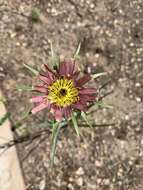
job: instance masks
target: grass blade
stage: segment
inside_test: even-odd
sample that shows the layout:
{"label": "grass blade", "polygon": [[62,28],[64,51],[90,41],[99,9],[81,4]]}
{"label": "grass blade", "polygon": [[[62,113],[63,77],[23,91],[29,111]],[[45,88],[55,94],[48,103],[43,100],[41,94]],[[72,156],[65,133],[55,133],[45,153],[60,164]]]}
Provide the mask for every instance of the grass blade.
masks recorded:
{"label": "grass blade", "polygon": [[32,86],[22,85],[17,85],[16,88],[19,92],[26,91],[32,91],[33,89],[33,87]]}
{"label": "grass blade", "polygon": [[94,79],[95,79],[101,76],[107,75],[107,73],[105,72],[101,73],[97,73],[90,76]]}
{"label": "grass blade", "polygon": [[87,111],[87,114],[89,114],[95,111],[98,111],[96,110],[100,108],[101,109],[105,108],[106,109],[113,109],[113,106],[106,104],[101,101],[99,101],[97,102],[92,105],[91,106],[89,109],[89,111]]}
{"label": "grass blade", "polygon": [[54,69],[57,69],[59,66],[59,61],[53,49],[53,46],[51,41],[50,43],[51,55],[51,59],[53,66]]}
{"label": "grass blade", "polygon": [[9,119],[11,114],[9,112],[5,113],[5,115],[1,118],[0,119],[0,126],[3,125],[4,122],[8,119]]}
{"label": "grass blade", "polygon": [[82,111],[81,114],[82,118],[84,119],[88,126],[92,128],[92,126],[88,120],[86,113]]}
{"label": "grass blade", "polygon": [[53,124],[52,139],[52,146],[50,156],[50,167],[53,167],[55,154],[56,153],[56,149],[58,137],[60,130],[61,126],[58,122],[54,124]]}
{"label": "grass blade", "polygon": [[38,71],[29,65],[27,64],[23,64],[25,68],[26,68],[30,71],[36,76],[39,74],[39,71]]}
{"label": "grass blade", "polygon": [[73,126],[76,132],[78,137],[80,136],[79,133],[79,129],[76,118],[74,114],[74,112],[71,117],[72,119]]}
{"label": "grass blade", "polygon": [[79,55],[81,47],[81,43],[79,43],[77,48],[75,52],[73,57],[75,58],[73,59],[78,59],[79,57]]}

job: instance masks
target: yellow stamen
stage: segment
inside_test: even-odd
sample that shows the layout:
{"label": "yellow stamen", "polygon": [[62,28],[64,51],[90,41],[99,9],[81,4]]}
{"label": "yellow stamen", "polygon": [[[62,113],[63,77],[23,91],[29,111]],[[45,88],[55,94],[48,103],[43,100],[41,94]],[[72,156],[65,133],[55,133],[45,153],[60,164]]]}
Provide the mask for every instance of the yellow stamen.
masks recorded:
{"label": "yellow stamen", "polygon": [[78,89],[74,87],[74,84],[72,80],[66,79],[59,79],[55,82],[50,86],[49,85],[49,90],[48,99],[53,103],[54,103],[59,106],[65,107],[70,105],[74,103],[79,100],[78,91]]}

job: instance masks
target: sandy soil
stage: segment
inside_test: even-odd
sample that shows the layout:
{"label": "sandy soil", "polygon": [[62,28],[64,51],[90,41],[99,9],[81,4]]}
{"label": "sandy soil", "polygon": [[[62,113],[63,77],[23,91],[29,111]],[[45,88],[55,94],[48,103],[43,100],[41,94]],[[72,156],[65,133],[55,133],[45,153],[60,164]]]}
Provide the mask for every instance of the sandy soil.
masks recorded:
{"label": "sandy soil", "polygon": [[[55,50],[61,57],[71,57],[79,41],[82,42],[81,51],[81,58],[78,64],[84,72],[90,71],[93,73],[100,71],[106,71],[109,75],[100,78],[100,80],[96,81],[97,85],[102,86],[106,81],[111,80],[110,84],[103,90],[103,93],[113,91],[111,94],[104,99],[105,103],[112,105],[114,109],[101,109],[95,112],[93,120],[96,124],[115,123],[114,126],[96,128],[92,129],[86,128],[81,128],[81,137],[79,140],[71,128],[67,128],[61,131],[55,162],[55,166],[52,171],[49,167],[50,139],[50,134],[48,133],[32,141],[24,143],[18,146],[18,151],[22,166],[27,190],[104,190],[108,189],[113,190],[141,190],[143,186],[143,124],[143,104],[142,100],[143,88],[143,24],[143,0],[78,0],[32,0],[0,0],[0,85],[7,99],[6,105],[8,110],[12,115],[11,120],[13,124],[20,118],[23,111],[28,109],[30,105],[29,101],[30,93],[22,93],[15,90],[16,84],[31,84],[32,80],[31,74],[23,67],[23,62],[35,67],[39,67],[44,63],[49,62],[50,39],[53,42]],[[47,120],[47,113],[44,112],[23,121],[21,129],[16,130],[17,134],[26,133],[34,133],[38,130],[43,130],[37,127],[43,121]],[[36,22],[28,17],[35,6],[39,11],[39,20]]]}

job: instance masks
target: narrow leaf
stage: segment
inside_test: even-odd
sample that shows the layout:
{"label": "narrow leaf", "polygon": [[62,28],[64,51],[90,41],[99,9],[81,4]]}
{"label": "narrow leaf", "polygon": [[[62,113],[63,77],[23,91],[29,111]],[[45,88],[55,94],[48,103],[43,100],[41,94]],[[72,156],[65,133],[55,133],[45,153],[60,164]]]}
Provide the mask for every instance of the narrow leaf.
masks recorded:
{"label": "narrow leaf", "polygon": [[38,71],[29,65],[27,64],[23,64],[24,66],[25,67],[29,70],[36,76],[39,74],[39,71]]}
{"label": "narrow leaf", "polygon": [[24,91],[32,91],[33,89],[33,87],[32,86],[22,85],[18,85],[17,84],[16,89],[21,92]]}
{"label": "narrow leaf", "polygon": [[98,102],[94,104],[94,105],[98,107],[110,109],[113,109],[113,106],[106,104],[101,101]]}
{"label": "narrow leaf", "polygon": [[71,117],[72,119],[73,126],[76,132],[78,137],[79,137],[79,129],[76,118],[74,114],[74,112]]}
{"label": "narrow leaf", "polygon": [[87,111],[87,114],[91,114],[90,113],[95,111],[99,108],[113,109],[113,106],[109,105],[106,104],[101,101],[99,101],[95,103],[91,106],[89,111]]}
{"label": "narrow leaf", "polygon": [[1,119],[0,117],[0,125],[1,125],[8,119],[9,119],[11,114],[8,112],[6,113],[5,114]]}
{"label": "narrow leaf", "polygon": [[[115,125],[117,123],[108,123],[106,124],[94,124],[91,126],[96,128],[97,127],[110,127]],[[85,125],[84,123],[79,126],[83,127],[87,127],[87,125]]]}
{"label": "narrow leaf", "polygon": [[81,43],[79,43],[77,48],[74,54],[74,59],[78,59],[79,57],[79,55],[81,47]]}
{"label": "narrow leaf", "polygon": [[58,122],[54,123],[53,122],[52,133],[52,142],[54,138],[59,124]]}
{"label": "narrow leaf", "polygon": [[57,69],[59,65],[59,61],[53,49],[53,46],[51,41],[50,43],[51,55],[51,59],[53,66],[54,69]]}
{"label": "narrow leaf", "polygon": [[88,126],[92,128],[92,126],[88,120],[86,113],[82,111],[81,114],[82,118],[84,119]]}
{"label": "narrow leaf", "polygon": [[105,72],[101,73],[99,73],[91,75],[92,78],[95,79],[101,76],[106,75],[108,74]]}
{"label": "narrow leaf", "polygon": [[54,159],[56,151],[57,142],[59,133],[60,131],[61,125],[59,123],[55,123],[53,126],[52,137],[52,146],[50,156],[50,167],[52,167],[54,163]]}

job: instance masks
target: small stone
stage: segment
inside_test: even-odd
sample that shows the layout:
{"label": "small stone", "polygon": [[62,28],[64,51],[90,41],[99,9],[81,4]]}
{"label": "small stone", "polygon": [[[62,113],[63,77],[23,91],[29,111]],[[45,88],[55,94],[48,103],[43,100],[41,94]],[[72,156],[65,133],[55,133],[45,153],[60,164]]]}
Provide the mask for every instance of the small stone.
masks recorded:
{"label": "small stone", "polygon": [[141,85],[141,84],[137,82],[135,85],[135,87],[140,87]]}
{"label": "small stone", "polygon": [[70,182],[73,182],[74,180],[71,176],[69,179]]}
{"label": "small stone", "polygon": [[97,184],[101,184],[102,179],[100,178],[97,179]]}
{"label": "small stone", "polygon": [[20,46],[20,42],[16,42],[16,46]]}
{"label": "small stone", "polygon": [[129,119],[129,115],[126,115],[125,118],[126,121],[130,120]]}
{"label": "small stone", "polygon": [[80,178],[76,179],[76,182],[78,186],[82,186],[83,184],[83,178],[82,177],[78,177]]}
{"label": "small stone", "polygon": [[70,182],[68,185],[68,189],[70,190],[74,190],[74,188],[72,184]]}
{"label": "small stone", "polygon": [[39,189],[42,190],[44,190],[46,185],[45,180],[42,180],[39,185]]}
{"label": "small stone", "polygon": [[117,175],[120,177],[122,177],[123,173],[123,171],[121,167],[118,171]]}
{"label": "small stone", "polygon": [[134,43],[130,43],[130,47],[134,47]]}
{"label": "small stone", "polygon": [[76,171],[76,175],[84,175],[85,172],[84,171],[82,167],[78,168],[78,170]]}
{"label": "small stone", "polygon": [[136,97],[136,101],[139,102],[141,102],[141,98],[140,97]]}
{"label": "small stone", "polygon": [[129,163],[129,165],[133,165],[135,163],[131,160],[127,163]]}
{"label": "small stone", "polygon": [[108,179],[104,179],[103,183],[106,185],[109,185],[110,184],[110,180]]}
{"label": "small stone", "polygon": [[13,31],[10,35],[11,38],[14,38],[16,35],[15,31],[14,33]]}
{"label": "small stone", "polygon": [[101,162],[103,161],[95,160],[95,166],[98,167],[102,167],[103,163]]}
{"label": "small stone", "polygon": [[90,4],[90,8],[92,9],[96,6],[93,4],[94,3]]}
{"label": "small stone", "polygon": [[25,47],[27,46],[27,43],[22,43],[22,46]]}

